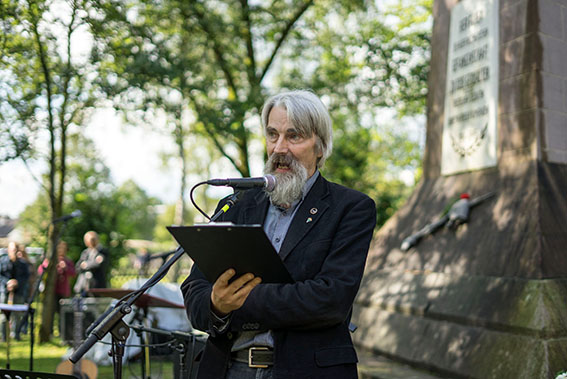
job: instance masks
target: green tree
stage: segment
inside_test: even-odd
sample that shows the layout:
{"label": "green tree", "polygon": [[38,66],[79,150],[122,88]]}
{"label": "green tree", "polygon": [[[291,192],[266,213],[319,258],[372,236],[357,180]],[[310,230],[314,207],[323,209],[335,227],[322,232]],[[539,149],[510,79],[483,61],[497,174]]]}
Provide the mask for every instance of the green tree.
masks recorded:
{"label": "green tree", "polygon": [[[117,187],[114,183],[109,169],[100,158],[93,142],[80,135],[74,135],[69,142],[68,171],[64,213],[70,213],[74,210],[80,210],[82,214],[79,218],[69,221],[61,236],[69,245],[69,256],[76,261],[84,247],[83,234],[92,229],[100,235],[102,243],[110,248],[110,258],[111,268],[126,251],[123,244],[126,239],[152,239],[157,217],[155,208],[158,204],[158,200],[148,195],[134,182],[130,180]],[[44,244],[43,235],[49,223],[47,202],[44,193],[40,193],[35,201],[26,207],[20,216],[21,223],[37,243]]]}
{"label": "green tree", "polygon": [[[243,176],[250,176],[249,144],[255,133],[243,123],[262,103],[262,82],[294,24],[311,5],[312,1],[295,1],[292,7],[272,9],[258,5],[250,6],[246,0],[235,3],[211,1],[182,1],[174,0],[159,2],[141,0],[128,3],[110,0],[92,2],[91,22],[96,39],[92,55],[101,61],[101,84],[115,101],[116,107],[131,115],[165,113],[165,122],[152,122],[160,128],[168,130],[176,145],[181,177],[175,223],[183,225],[187,187],[186,178],[190,170],[197,172],[187,145],[189,134],[202,135]],[[268,43],[272,52],[271,57],[263,57],[263,51]]]}
{"label": "green tree", "polygon": [[250,162],[249,145],[257,133],[244,122],[257,112],[263,103],[267,76],[287,41],[295,36],[293,32],[300,20],[309,9],[315,7],[349,9],[362,6],[362,2],[323,2],[319,5],[310,0],[296,0],[285,3],[277,1],[259,3],[219,1],[185,1],[171,0],[160,2],[138,0],[125,5],[121,2],[109,0],[93,3],[93,8],[105,15],[91,20],[97,40],[94,54],[104,62],[101,77],[109,95],[119,95],[120,104],[132,104],[143,98],[143,107],[158,101],[162,105],[165,90],[179,95],[179,101],[188,106],[195,116],[195,122],[190,131],[206,136],[242,176],[250,176]]}
{"label": "green tree", "polygon": [[369,194],[377,203],[377,225],[382,225],[401,204],[408,194],[410,187],[399,177],[405,172],[416,172],[414,182],[419,179],[421,150],[418,139],[411,136],[407,128],[403,127],[411,117],[425,113],[429,56],[431,0],[422,0],[415,2],[400,1],[385,9],[368,8],[365,12],[355,11],[344,17],[335,12],[328,12],[323,15],[312,14],[304,18],[305,27],[298,28],[297,33],[302,35],[292,41],[282,53],[282,59],[286,62],[276,76],[277,86],[290,88],[307,87],[322,95],[329,107],[334,123],[334,151],[324,170],[329,178]]}
{"label": "green tree", "polygon": [[[94,103],[92,80],[89,62],[77,56],[73,47],[86,25],[83,20],[78,0],[56,2],[44,1],[15,1],[5,0],[0,3],[0,122],[0,161],[18,158],[25,160],[38,159],[47,165],[47,180],[41,182],[48,201],[48,220],[61,216],[64,209],[64,197],[67,174],[67,147],[68,137],[79,130]],[[49,231],[48,253],[51,264],[48,269],[42,315],[43,322],[40,329],[40,341],[45,342],[50,338],[52,331],[52,321],[55,302],[54,292],[56,276],[54,243],[59,231],[59,224],[53,224]]]}
{"label": "green tree", "polygon": [[[414,2],[400,1],[386,10],[378,9],[373,2],[351,1],[315,1],[307,0],[252,2],[170,0],[159,2],[137,0],[127,3],[108,0],[91,3],[100,13],[91,21],[96,35],[94,54],[102,62],[101,83],[123,108],[138,109],[161,108],[174,115],[180,112],[168,108],[172,104],[185,107],[194,116],[194,122],[183,124],[183,133],[173,134],[179,143],[192,133],[206,137],[243,177],[250,174],[251,146],[261,134],[254,120],[266,96],[274,87],[311,88],[324,97],[332,112],[337,137],[336,152],[326,171],[330,177],[352,187],[364,190],[373,189],[388,175],[371,175],[376,160],[394,158],[403,150],[410,158],[388,166],[401,170],[418,166],[420,151],[416,141],[410,146],[406,143],[388,156],[379,157],[370,150],[385,141],[378,136],[376,127],[382,108],[392,108],[399,117],[423,113],[425,102],[430,26],[431,0]],[[391,185],[392,191],[377,201],[388,205],[378,220],[383,220],[403,195],[402,186]],[[397,139],[404,134],[388,132]],[[386,152],[380,145],[378,151]]]}

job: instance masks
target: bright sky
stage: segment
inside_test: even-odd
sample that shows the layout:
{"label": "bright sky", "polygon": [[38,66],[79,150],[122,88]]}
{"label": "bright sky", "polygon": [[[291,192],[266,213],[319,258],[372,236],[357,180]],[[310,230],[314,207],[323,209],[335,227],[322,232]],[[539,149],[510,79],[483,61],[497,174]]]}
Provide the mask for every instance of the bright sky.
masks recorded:
{"label": "bright sky", "polygon": [[[157,198],[165,204],[171,204],[176,201],[180,186],[179,168],[172,165],[165,167],[161,164],[160,153],[176,151],[171,138],[145,127],[124,126],[121,118],[111,109],[99,109],[94,113],[86,130],[86,135],[95,142],[96,147],[104,162],[110,169],[114,184],[119,185],[127,180],[132,179],[149,195]],[[22,162],[19,160],[0,164],[0,216],[7,215],[15,219],[26,206],[35,200],[39,190],[39,185]],[[211,165],[212,178],[239,177],[227,161]],[[230,193],[231,189],[223,187],[213,187],[207,189],[210,196],[221,198]],[[254,142],[250,148],[251,155],[262,156],[262,146]],[[261,175],[263,165],[253,159],[252,166],[253,175]],[[31,167],[34,175],[39,178],[45,170],[37,164]],[[189,188],[197,183],[196,177],[188,177]]]}
{"label": "bright sky", "polygon": [[[160,152],[173,149],[171,142],[166,136],[160,135],[145,128],[121,127],[121,120],[111,109],[102,109],[94,114],[87,129],[87,136],[95,141],[98,150],[106,164],[110,168],[115,183],[120,184],[131,178],[150,195],[158,198],[166,203],[174,203],[179,187],[179,179],[173,167],[167,168],[162,166],[158,158]],[[37,197],[39,186],[23,163],[18,160],[0,165],[0,215],[7,215],[14,218],[30,203]],[[34,165],[32,168],[34,175],[39,176],[42,172],[40,165]]]}

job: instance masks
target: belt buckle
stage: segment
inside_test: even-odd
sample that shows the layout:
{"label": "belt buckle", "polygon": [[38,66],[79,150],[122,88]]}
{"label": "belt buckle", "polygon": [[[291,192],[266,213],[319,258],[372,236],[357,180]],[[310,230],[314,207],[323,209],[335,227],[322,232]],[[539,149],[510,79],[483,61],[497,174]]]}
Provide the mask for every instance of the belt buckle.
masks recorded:
{"label": "belt buckle", "polygon": [[249,350],[248,360],[248,364],[250,368],[266,368],[270,367],[268,365],[260,364],[255,364],[253,361],[253,352],[256,351],[267,351],[270,349],[267,347],[250,347]]}

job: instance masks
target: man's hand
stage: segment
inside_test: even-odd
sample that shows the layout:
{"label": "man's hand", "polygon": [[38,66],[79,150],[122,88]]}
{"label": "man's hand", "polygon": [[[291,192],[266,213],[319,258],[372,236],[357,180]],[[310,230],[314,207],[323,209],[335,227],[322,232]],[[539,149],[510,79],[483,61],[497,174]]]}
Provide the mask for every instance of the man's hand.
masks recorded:
{"label": "man's hand", "polygon": [[261,277],[255,277],[250,272],[239,277],[229,284],[229,280],[235,275],[235,271],[233,269],[229,269],[220,275],[213,285],[213,289],[211,295],[211,302],[214,313],[221,317],[241,307],[252,290],[256,286],[261,282]]}

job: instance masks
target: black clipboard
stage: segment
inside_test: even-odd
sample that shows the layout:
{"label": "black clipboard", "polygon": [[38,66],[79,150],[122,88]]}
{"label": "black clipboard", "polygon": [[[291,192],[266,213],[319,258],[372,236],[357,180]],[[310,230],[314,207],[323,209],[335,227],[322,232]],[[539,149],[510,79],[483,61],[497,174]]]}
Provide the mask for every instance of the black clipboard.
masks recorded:
{"label": "black clipboard", "polygon": [[267,237],[261,225],[236,225],[224,223],[212,223],[203,225],[187,226],[167,226],[168,230],[196,264],[209,282],[214,283],[219,276],[228,269],[232,268],[236,270],[236,274],[233,278],[249,272],[262,278],[262,283],[293,283],[294,281]]}

